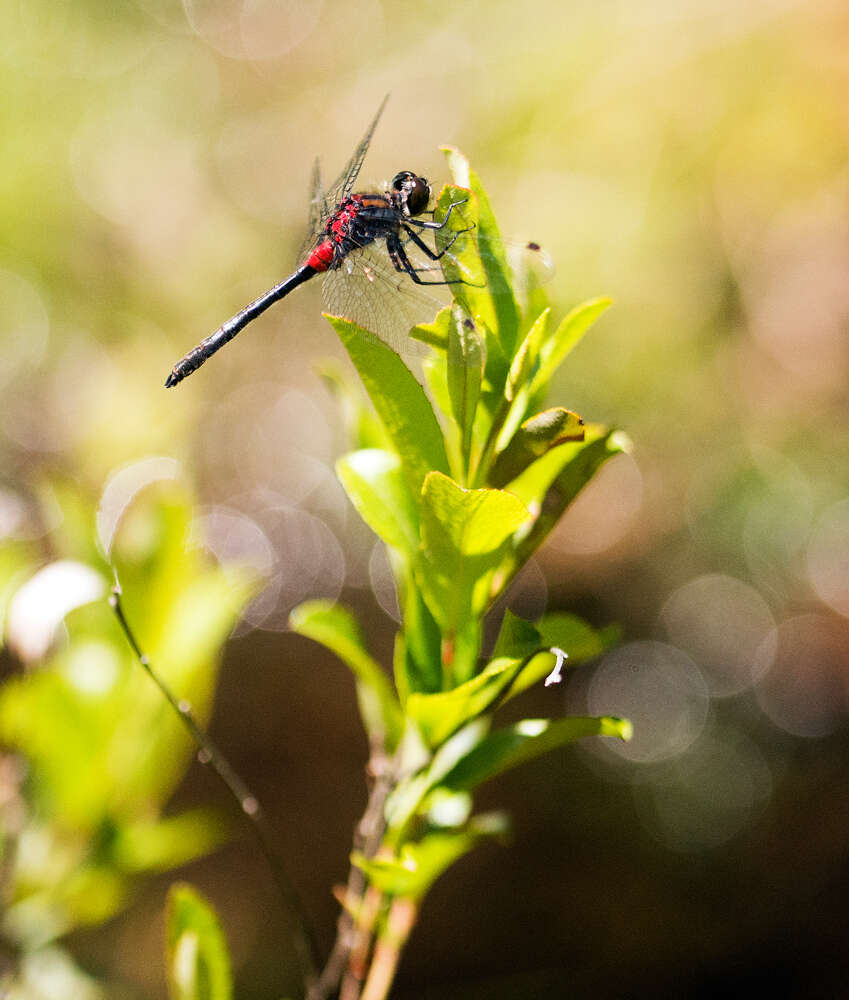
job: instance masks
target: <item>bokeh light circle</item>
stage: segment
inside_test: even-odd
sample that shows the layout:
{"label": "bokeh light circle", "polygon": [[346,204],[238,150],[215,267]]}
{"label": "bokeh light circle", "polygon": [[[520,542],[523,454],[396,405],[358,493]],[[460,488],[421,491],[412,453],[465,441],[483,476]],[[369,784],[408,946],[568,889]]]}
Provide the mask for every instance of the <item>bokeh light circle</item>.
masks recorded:
{"label": "bokeh light circle", "polygon": [[714,732],[710,727],[685,753],[663,764],[638,770],[634,774],[634,798],[643,826],[663,845],[675,851],[690,853],[717,848],[741,832],[759,816],[771,797],[773,782],[771,771],[758,747],[740,733]]}
{"label": "bokeh light circle", "polygon": [[378,603],[385,613],[393,620],[400,623],[401,619],[397,590],[388,552],[384,543],[377,541],[373,547],[369,561],[369,578],[372,591]]}
{"label": "bokeh light circle", "polygon": [[587,692],[587,707],[590,715],[612,715],[628,718],[633,725],[634,733],[631,742],[595,741],[589,745],[595,753],[617,756],[636,763],[646,763],[664,760],[681,754],[697,739],[705,724],[709,706],[708,687],[699,669],[689,656],[672,646],[654,641],[638,641],[624,645],[607,654],[594,673]]}
{"label": "bokeh light circle", "polygon": [[346,577],[346,562],[343,550],[335,533],[323,519],[297,507],[281,506],[267,508],[256,515],[256,520],[264,533],[275,556],[269,584],[250,606],[245,616],[246,620],[267,630],[284,631],[288,629],[288,618],[292,609],[306,599],[321,598],[333,601],[340,595]]}
{"label": "bokeh light circle", "polygon": [[560,552],[581,555],[589,555],[606,551],[621,541],[631,529],[640,510],[643,493],[643,476],[635,460],[629,454],[621,453],[605,463],[569,507],[551,537],[552,543]]}
{"label": "bokeh light circle", "polygon": [[756,687],[757,700],[762,710],[776,726],[796,736],[813,738],[828,735],[844,722],[849,711],[849,631],[843,622],[815,614],[803,614],[784,621],[764,639],[755,656],[762,676]]}
{"label": "bokeh light circle", "polygon": [[812,587],[823,602],[841,615],[849,617],[849,500],[843,500],[831,506],[817,521],[808,545],[806,555],[807,576]]}
{"label": "bokeh light circle", "polygon": [[306,4],[290,0],[193,0],[183,0],[183,7],[190,26],[205,42],[230,58],[258,60],[279,58],[299,46],[313,31],[321,16],[323,4],[318,0]]}
{"label": "bokeh light circle", "polygon": [[705,574],[690,581],[673,592],[662,608],[659,618],[671,643],[689,654],[704,671],[712,695],[721,697],[737,694],[751,686],[754,680],[755,655],[760,645],[776,624],[766,603],[756,590],[739,580],[723,574]]}
{"label": "bokeh light circle", "polygon": [[43,297],[27,279],[14,272],[0,268],[0,335],[4,347],[0,354],[0,389],[20,375],[24,369],[32,369],[41,361],[46,351],[49,327],[48,314]]}

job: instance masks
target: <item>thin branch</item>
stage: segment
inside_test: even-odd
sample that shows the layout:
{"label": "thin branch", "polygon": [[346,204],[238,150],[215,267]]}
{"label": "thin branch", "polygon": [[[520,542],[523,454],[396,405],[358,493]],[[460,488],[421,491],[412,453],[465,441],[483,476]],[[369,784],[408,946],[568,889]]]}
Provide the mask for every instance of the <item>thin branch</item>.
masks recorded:
{"label": "thin branch", "polygon": [[286,907],[294,919],[294,943],[302,968],[307,994],[313,989],[318,976],[319,952],[315,936],[300,898],[274,845],[274,840],[261,804],[194,717],[189,703],[182,699],[177,699],[160,675],[154,670],[147,655],[143,653],[126,617],[121,601],[122,591],[116,575],[115,585],[109,598],[109,602],[132,650],[140,664],[177,715],[199,748],[197,760],[213,769],[249,821],[259,846],[271,870],[273,879]]}

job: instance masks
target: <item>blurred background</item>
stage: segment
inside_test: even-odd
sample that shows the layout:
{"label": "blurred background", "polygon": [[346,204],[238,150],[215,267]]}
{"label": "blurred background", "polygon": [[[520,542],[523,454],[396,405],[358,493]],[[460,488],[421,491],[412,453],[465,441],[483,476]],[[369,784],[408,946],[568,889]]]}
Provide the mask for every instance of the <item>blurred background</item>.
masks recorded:
{"label": "blurred background", "polygon": [[[398,976],[398,998],[710,996],[759,988],[784,997],[840,996],[849,990],[845,903],[849,880],[849,180],[849,15],[845,4],[823,0],[478,3],[448,4],[247,0],[4,0],[0,12],[0,535],[51,559],[50,491],[69,480],[94,509],[122,469],[121,503],[152,478],[176,479],[193,492],[197,530],[219,559],[248,563],[266,582],[227,643],[212,732],[264,802],[324,946],[332,940],[336,910],[329,887],[345,878],[351,829],[366,800],[361,771],[367,754],[348,673],[320,648],[285,632],[289,609],[309,596],[343,597],[362,614],[373,649],[389,664],[394,626],[386,560],[348,505],[331,469],[346,444],[334,399],[314,370],[321,359],[342,356],[311,286],[264,315],[187,383],[165,392],[163,378],[188,349],[292,269],[305,226],[310,169],[317,153],[330,179],[341,169],[387,91],[392,93],[360,178],[378,184],[405,167],[446,182],[441,143],[460,146],[482,178],[506,237],[540,241],[556,262],[549,291],[557,314],[596,294],[616,301],[562,370],[554,401],[627,431],[635,448],[607,465],[515,587],[510,606],[528,617],[563,608],[622,628],[623,644],[566,686],[527,693],[516,710],[521,716],[591,711],[631,717],[637,733],[630,745],[588,743],[512,772],[482,790],[481,807],[507,806],[515,820],[511,847],[484,846],[441,879],[427,902]],[[233,952],[239,998],[282,996],[296,982],[287,923],[254,842],[238,828],[229,844],[180,872],[217,905]],[[68,945],[78,964],[123,998],[163,997],[162,906],[171,873],[147,881],[117,918],[71,935]],[[195,765],[175,793],[180,807],[221,801],[215,780]],[[17,673],[16,655],[5,653],[4,674]]]}

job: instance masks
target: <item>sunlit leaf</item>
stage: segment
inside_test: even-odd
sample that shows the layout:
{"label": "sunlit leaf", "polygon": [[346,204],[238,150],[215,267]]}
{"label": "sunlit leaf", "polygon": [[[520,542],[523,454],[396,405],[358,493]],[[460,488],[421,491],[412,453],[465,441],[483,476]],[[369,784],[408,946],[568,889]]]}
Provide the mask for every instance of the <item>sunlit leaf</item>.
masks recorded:
{"label": "sunlit leaf", "polygon": [[[481,319],[496,336],[506,358],[513,358],[516,346],[520,321],[520,312],[513,293],[511,277],[499,231],[487,196],[476,174],[470,167],[467,159],[456,149],[445,147],[444,151],[455,183],[460,190],[448,188],[442,192],[438,204],[442,214],[447,210],[447,200],[456,201],[464,196],[464,189],[473,195],[475,204],[468,214],[462,213],[463,217],[476,223],[475,240],[465,239],[469,254],[473,253],[475,241],[482,254],[476,268],[472,262],[465,273],[482,276],[481,285],[461,284],[453,287],[454,294],[475,320]],[[455,276],[450,270],[447,276]]]}
{"label": "sunlit leaf", "polygon": [[545,615],[534,624],[545,646],[564,648],[573,664],[584,662],[600,655],[619,640],[619,631],[617,626],[608,626],[598,630],[591,627],[587,622],[575,615],[563,612],[553,612]]}
{"label": "sunlit leaf", "polygon": [[546,309],[538,316],[519,347],[511,363],[504,393],[507,400],[514,400],[519,390],[525,386],[530,375],[535,369],[540,353],[541,347],[545,340],[550,310]]}
{"label": "sunlit leaf", "polygon": [[405,630],[397,634],[393,667],[396,683],[402,705],[410,692],[434,692],[442,689],[441,649],[442,637],[439,626],[423,598],[411,571],[404,582],[401,602]]}
{"label": "sunlit leaf", "polygon": [[559,366],[581,339],[584,334],[611,305],[613,300],[606,298],[597,298],[586,302],[574,308],[562,321],[554,333],[545,341],[540,354],[540,366],[534,377],[531,389],[532,396],[545,389]]}
{"label": "sunlit leaf", "polygon": [[[455,767],[456,763],[469,753],[486,735],[489,729],[489,718],[483,717],[474,719],[462,727],[439,746],[431,760],[399,782],[387,800],[385,814],[390,833],[396,837],[417,811],[426,796]],[[410,727],[419,735],[421,730],[417,727]]]}
{"label": "sunlit leaf", "polygon": [[[566,443],[552,449],[531,465],[527,471],[509,484],[510,491],[522,496],[537,515],[532,527],[516,548],[515,565],[522,565],[543,541],[567,508],[605,462],[629,446],[627,438],[620,432],[603,429],[596,430],[588,428],[586,441],[579,443]],[[544,470],[543,478],[534,479],[539,467]],[[534,496],[527,498],[527,486],[536,491]],[[549,458],[554,459],[552,468],[546,468]],[[554,472],[553,478],[548,479],[550,471]]]}
{"label": "sunlit leaf", "polygon": [[474,557],[496,551],[528,517],[528,510],[513,494],[493,489],[468,490],[461,487],[447,476],[432,472],[426,481],[421,495],[423,543],[434,559],[449,558],[456,555]]}
{"label": "sunlit leaf", "polygon": [[451,323],[452,306],[445,306],[437,314],[434,320],[429,323],[418,324],[412,328],[410,334],[412,338],[436,348],[443,352],[447,352],[449,327]]}
{"label": "sunlit leaf", "polygon": [[516,615],[509,608],[505,611],[497,640],[492,655],[494,660],[502,657],[519,658],[525,656],[544,645],[540,633],[532,623]]}
{"label": "sunlit leaf", "polygon": [[471,319],[465,319],[455,313],[450,324],[447,355],[447,380],[452,412],[460,434],[461,450],[467,470],[471,450],[472,434],[482,379],[482,349],[480,337]]}
{"label": "sunlit leaf", "polygon": [[[102,697],[87,696],[76,682],[73,670],[66,672],[61,665],[71,654],[65,652],[56,662],[56,667],[43,668],[36,673],[7,680],[0,690],[0,741],[26,755],[31,773],[30,794],[42,813],[60,818],[65,827],[90,834],[102,822],[115,788],[115,779],[107,755],[116,709],[120,708],[120,686],[111,697],[107,690]],[[116,675],[116,683],[122,686],[129,666],[106,644],[89,644],[87,648],[90,669],[101,670],[105,678],[108,673]]]}
{"label": "sunlit leaf", "polygon": [[[508,610],[505,614],[492,658],[507,657],[524,657],[541,650],[562,649],[567,656],[566,667],[570,669],[597,657],[619,640],[619,632],[615,626],[597,630],[575,615],[559,612],[545,615],[536,623],[528,622]],[[551,671],[551,662],[546,656],[537,656],[524,669],[511,688],[511,696],[542,680]]]}
{"label": "sunlit leaf", "polygon": [[413,494],[417,496],[425,477],[432,469],[448,473],[449,469],[442,433],[432,407],[422,387],[396,353],[389,347],[347,319],[327,316],[349,354],[401,460]]}
{"label": "sunlit leaf", "polygon": [[443,872],[484,838],[502,836],[505,831],[505,824],[500,816],[487,815],[472,819],[463,830],[455,831],[438,830],[428,833],[419,841],[404,844],[398,858],[381,858],[368,860],[358,853],[353,854],[351,860],[367,874],[371,882],[383,892],[392,896],[419,900],[424,897],[432,885]]}
{"label": "sunlit leaf", "polygon": [[418,511],[397,455],[383,450],[369,449],[348,454],[337,461],[336,470],[340,480],[353,504],[363,519],[382,540],[394,548],[409,553],[414,552],[418,545]]}
{"label": "sunlit leaf", "polygon": [[425,481],[420,503],[423,549],[416,576],[426,602],[449,642],[455,642],[459,677],[470,670],[469,656],[473,656],[478,628],[477,618],[489,599],[489,579],[502,559],[502,547],[529,515],[523,504],[512,494],[492,489],[465,490],[448,477],[433,472]]}
{"label": "sunlit leaf", "polygon": [[507,446],[498,456],[487,477],[488,484],[502,488],[516,478],[540,457],[553,448],[567,442],[584,442],[586,432],[583,422],[577,414],[558,406],[542,412],[526,420],[515,433]]}
{"label": "sunlit leaf", "polygon": [[504,657],[492,660],[480,674],[449,691],[430,694],[410,694],[406,707],[407,712],[416,723],[429,747],[437,747],[454,732],[489,709],[506,695],[522,672],[537,660],[542,659],[549,671],[555,659],[547,652],[527,659]]}
{"label": "sunlit leaf", "polygon": [[599,735],[629,740],[632,732],[630,723],[625,720],[609,717],[594,718],[586,717],[570,717],[558,720],[542,719],[527,719],[513,725],[492,732],[472,748],[443,779],[443,784],[450,789],[473,789],[483,781],[561,746],[591,735]]}

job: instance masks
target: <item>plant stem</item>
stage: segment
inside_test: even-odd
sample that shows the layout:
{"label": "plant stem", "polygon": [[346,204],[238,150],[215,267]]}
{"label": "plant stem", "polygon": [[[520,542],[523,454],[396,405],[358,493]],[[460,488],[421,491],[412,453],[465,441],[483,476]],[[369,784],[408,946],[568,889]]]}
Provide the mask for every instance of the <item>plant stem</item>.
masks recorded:
{"label": "plant stem", "polygon": [[144,670],[156,685],[200,749],[197,756],[200,763],[211,766],[238,805],[241,811],[249,820],[260,849],[270,867],[273,879],[286,907],[294,919],[294,944],[301,964],[306,991],[310,990],[317,979],[318,949],[314,934],[299,896],[277,851],[261,804],[196,720],[188,702],[177,699],[160,675],[154,670],[147,655],[143,653],[126,617],[121,601],[122,591],[116,575],[116,582],[109,600],[130,647]]}
{"label": "plant stem", "polygon": [[391,904],[384,928],[377,941],[372,959],[370,971],[363,990],[359,1000],[385,1000],[392,984],[403,949],[415,924],[418,912],[417,904],[413,900],[406,898],[397,898]]}
{"label": "plant stem", "polygon": [[[338,920],[336,938],[329,957],[318,979],[307,993],[307,1000],[327,1000],[337,990],[355,949],[361,949],[361,910],[367,886],[366,874],[357,866],[351,865],[346,886],[342,895],[343,906]],[[369,859],[374,857],[381,845],[385,829],[384,807],[386,800],[396,781],[394,764],[386,756],[381,747],[373,746],[367,770],[372,777],[372,784],[366,808],[355,830],[354,849]]]}
{"label": "plant stem", "polygon": [[339,1000],[356,1000],[360,997],[363,983],[369,974],[369,965],[374,937],[374,932],[384,904],[384,895],[372,885],[366,890],[357,912],[355,935],[348,962],[348,966],[341,985]]}

